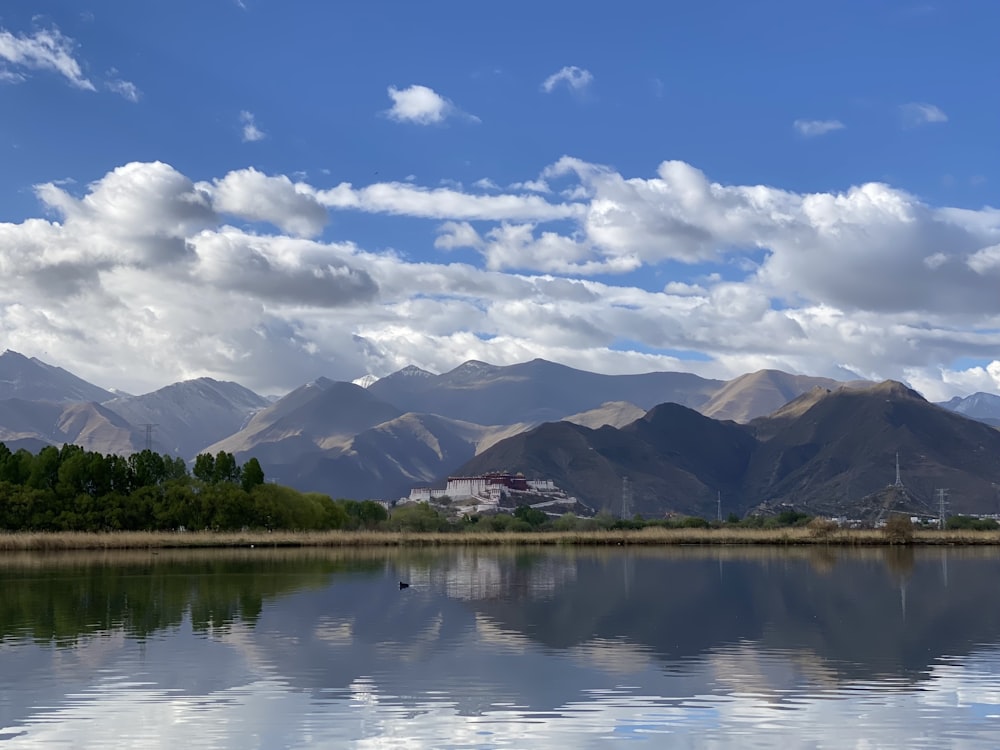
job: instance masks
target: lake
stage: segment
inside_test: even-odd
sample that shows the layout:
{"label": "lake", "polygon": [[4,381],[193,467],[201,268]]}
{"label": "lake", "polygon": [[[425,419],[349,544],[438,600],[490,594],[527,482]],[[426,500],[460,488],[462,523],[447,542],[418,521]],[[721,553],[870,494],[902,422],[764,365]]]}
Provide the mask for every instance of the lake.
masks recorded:
{"label": "lake", "polygon": [[1000,553],[991,549],[752,548],[538,549],[457,548],[353,551],[268,549],[0,555],[0,747],[147,748],[372,748],[997,747],[1000,736]]}

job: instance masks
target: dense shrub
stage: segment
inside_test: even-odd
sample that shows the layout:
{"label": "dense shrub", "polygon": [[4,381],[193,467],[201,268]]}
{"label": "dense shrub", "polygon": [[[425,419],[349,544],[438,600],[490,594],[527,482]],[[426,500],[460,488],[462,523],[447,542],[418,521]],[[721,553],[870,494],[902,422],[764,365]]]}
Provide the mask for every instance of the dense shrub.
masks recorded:
{"label": "dense shrub", "polygon": [[890,544],[910,544],[913,540],[914,531],[912,522],[908,516],[900,514],[894,514],[889,517],[883,528],[883,534],[886,540]]}

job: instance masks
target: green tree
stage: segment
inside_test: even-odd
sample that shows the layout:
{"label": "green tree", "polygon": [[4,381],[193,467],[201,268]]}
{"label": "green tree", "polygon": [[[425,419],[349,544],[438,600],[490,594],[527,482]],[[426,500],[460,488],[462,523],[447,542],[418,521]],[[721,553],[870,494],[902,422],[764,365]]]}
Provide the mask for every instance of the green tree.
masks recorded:
{"label": "green tree", "polygon": [[219,482],[228,482],[239,483],[241,478],[241,470],[233,454],[225,451],[219,451],[216,455],[214,461],[214,475],[212,481]]}
{"label": "green tree", "polygon": [[216,475],[215,464],[215,458],[210,454],[204,453],[196,456],[193,471],[194,478],[206,483],[210,483],[214,481]]}
{"label": "green tree", "polygon": [[387,528],[397,531],[430,532],[447,531],[450,527],[447,519],[425,502],[409,503],[396,507],[386,523]]}
{"label": "green tree", "polygon": [[548,517],[543,511],[526,505],[521,505],[516,508],[514,512],[514,517],[521,520],[525,521],[531,529],[536,529],[544,524],[548,521]]}
{"label": "green tree", "polygon": [[257,458],[252,456],[242,467],[242,486],[245,491],[250,491],[254,487],[263,484],[265,480],[264,472]]}
{"label": "green tree", "polygon": [[60,450],[54,446],[46,446],[35,456],[27,482],[28,486],[34,489],[53,489],[58,481],[58,473],[60,462]]}

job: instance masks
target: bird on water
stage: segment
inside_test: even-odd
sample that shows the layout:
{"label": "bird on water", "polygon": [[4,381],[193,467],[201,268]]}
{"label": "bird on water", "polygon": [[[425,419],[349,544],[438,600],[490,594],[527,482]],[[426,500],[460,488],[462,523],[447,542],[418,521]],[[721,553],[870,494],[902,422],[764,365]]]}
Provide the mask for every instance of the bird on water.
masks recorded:
{"label": "bird on water", "polygon": [[400,590],[404,589],[409,588],[410,584],[405,582],[400,581],[399,584],[399,588]]}

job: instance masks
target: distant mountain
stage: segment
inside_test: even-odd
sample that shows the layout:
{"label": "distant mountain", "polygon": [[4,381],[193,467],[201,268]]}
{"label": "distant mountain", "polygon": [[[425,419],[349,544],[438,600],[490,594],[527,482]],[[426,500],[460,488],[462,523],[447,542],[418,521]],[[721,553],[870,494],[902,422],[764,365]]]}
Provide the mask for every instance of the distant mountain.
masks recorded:
{"label": "distant mountain", "polygon": [[0,400],[0,440],[13,450],[23,447],[33,450],[40,445],[62,445],[66,443],[79,445],[87,450],[126,455],[141,447],[141,438],[130,424],[109,409],[92,402],[62,404],[51,402],[29,401],[11,398]]}
{"label": "distant mountain", "polygon": [[433,375],[417,368],[406,368],[374,383],[367,390],[404,411],[430,413],[485,425],[509,424],[519,422],[535,424],[551,421],[599,407],[608,401],[628,401],[645,410],[668,400],[694,407],[702,405],[723,385],[722,381],[708,380],[689,373],[654,372],[637,375],[606,375],[587,372],[539,359],[510,366],[496,366],[472,360],[445,374]]}
{"label": "distant mountain", "polygon": [[939,405],[949,410],[996,427],[1000,427],[1000,395],[991,394],[982,392],[978,392],[966,397],[955,397],[950,400]]}
{"label": "distant mountain", "polygon": [[[244,460],[252,455],[258,458],[268,476],[274,476],[269,466],[285,466],[300,460],[307,463],[315,459],[314,455],[328,449],[347,445],[355,435],[378,424],[401,416],[402,410],[381,400],[369,390],[351,383],[320,378],[295,390],[253,415],[244,428],[204,449],[210,453],[225,450]],[[297,474],[306,469],[295,469]]]}
{"label": "distant mountain", "polygon": [[619,513],[623,503],[623,479],[628,478],[632,499],[630,513],[658,516],[669,510],[701,515],[714,511],[719,491],[729,496],[736,492],[756,443],[749,430],[734,423],[715,421],[681,405],[666,403],[652,409],[640,419],[618,430],[608,425],[595,430],[567,422],[549,423],[496,444],[453,472],[460,475],[484,473],[490,471],[522,471],[530,478],[547,478],[591,507]]}
{"label": "distant mountain", "polygon": [[222,382],[205,377],[173,384],[145,395],[117,397],[103,404],[139,429],[148,424],[153,424],[152,435],[153,451],[177,455],[187,460],[194,458],[201,450],[241,430],[254,413],[270,405],[267,399],[233,382]]}
{"label": "distant mountain", "polygon": [[342,446],[311,454],[305,461],[296,460],[284,465],[275,465],[272,470],[285,481],[286,477],[303,490],[322,491],[335,497],[395,499],[407,495],[413,486],[429,483],[475,455],[478,443],[490,435],[490,428],[433,415],[407,413],[360,432]]}
{"label": "distant mountain", "polygon": [[832,379],[791,374],[775,370],[761,370],[740,376],[727,382],[703,405],[698,410],[704,415],[717,419],[747,422],[756,417],[769,414],[813,387],[835,388],[842,384]]}
{"label": "distant mountain", "polygon": [[606,425],[614,427],[622,427],[643,417],[646,411],[627,401],[606,402],[599,407],[583,412],[565,417],[561,420],[595,429]]}
{"label": "distant mountain", "polygon": [[0,399],[17,398],[29,401],[47,401],[61,403],[93,401],[102,402],[113,397],[112,393],[90,383],[61,368],[47,364],[35,358],[28,358],[14,351],[6,350],[0,357]]}
{"label": "distant mountain", "polygon": [[935,490],[949,488],[952,512],[999,512],[997,485],[1000,481],[1000,432],[927,402],[922,396],[902,384],[890,380],[867,388],[814,389],[771,415],[749,423],[760,441],[743,487],[747,503],[787,503],[821,513],[866,513],[863,499],[895,482],[895,457],[898,452],[903,484],[916,503],[935,511]]}
{"label": "distant mountain", "polygon": [[828,515],[872,515],[879,511],[871,498],[895,480],[895,454],[899,453],[903,483],[913,505],[906,510],[931,512],[936,489],[949,487],[952,512],[1000,512],[999,431],[934,406],[901,384],[889,381],[868,387],[816,388],[771,414],[745,425],[716,421],[676,404],[663,404],[621,430],[606,426],[596,430],[566,423],[546,424],[498,443],[452,472],[467,475],[497,470],[521,470],[531,478],[549,478],[591,506],[620,511],[623,479],[628,476],[633,499],[632,511],[654,516],[673,511],[713,517],[720,492],[725,512],[744,513],[752,509],[777,510],[785,506]]}

